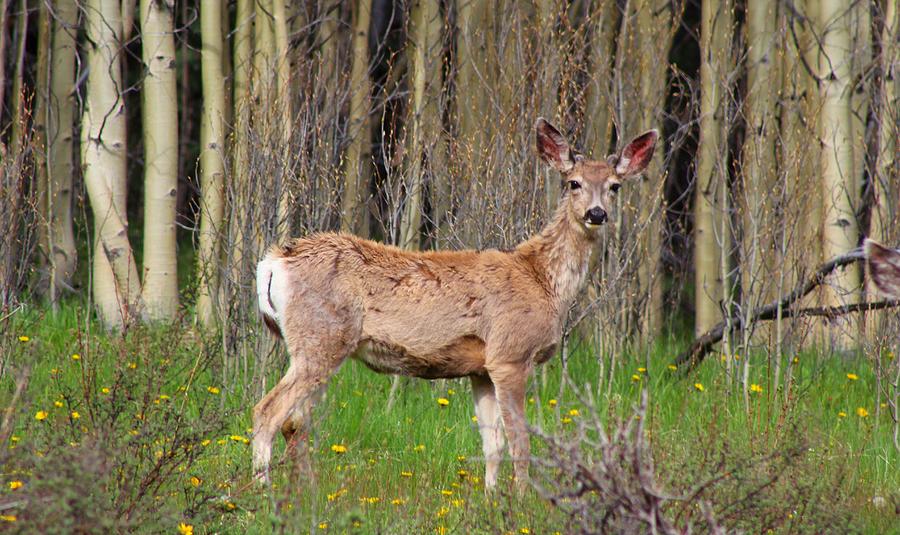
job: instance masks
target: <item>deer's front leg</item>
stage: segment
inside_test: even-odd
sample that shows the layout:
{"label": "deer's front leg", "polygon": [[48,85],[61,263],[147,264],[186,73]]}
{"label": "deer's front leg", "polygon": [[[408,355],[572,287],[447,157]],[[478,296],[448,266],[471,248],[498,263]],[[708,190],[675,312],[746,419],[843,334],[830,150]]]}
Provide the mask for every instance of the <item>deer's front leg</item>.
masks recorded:
{"label": "deer's front leg", "polygon": [[478,425],[482,441],[483,451],[485,459],[485,490],[491,490],[496,484],[504,441],[502,425],[493,383],[487,376],[471,376],[473,393],[475,400],[475,410],[478,421]]}
{"label": "deer's front leg", "polygon": [[525,390],[528,372],[528,367],[520,364],[504,364],[487,370],[494,385],[495,392],[507,438],[511,457],[512,457],[517,484],[520,490],[524,489],[528,481],[528,467],[530,459],[530,445],[525,414]]}

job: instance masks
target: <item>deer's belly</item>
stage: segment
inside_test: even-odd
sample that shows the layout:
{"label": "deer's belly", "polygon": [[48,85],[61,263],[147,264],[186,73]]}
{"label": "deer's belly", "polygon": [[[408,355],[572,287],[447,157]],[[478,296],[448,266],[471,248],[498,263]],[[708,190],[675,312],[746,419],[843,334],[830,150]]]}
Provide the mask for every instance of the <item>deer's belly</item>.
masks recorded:
{"label": "deer's belly", "polygon": [[366,364],[371,369],[379,373],[413,376],[427,379],[454,378],[484,373],[484,342],[476,336],[463,336],[441,347],[424,350],[418,350],[395,343],[371,338],[363,341],[352,357]]}

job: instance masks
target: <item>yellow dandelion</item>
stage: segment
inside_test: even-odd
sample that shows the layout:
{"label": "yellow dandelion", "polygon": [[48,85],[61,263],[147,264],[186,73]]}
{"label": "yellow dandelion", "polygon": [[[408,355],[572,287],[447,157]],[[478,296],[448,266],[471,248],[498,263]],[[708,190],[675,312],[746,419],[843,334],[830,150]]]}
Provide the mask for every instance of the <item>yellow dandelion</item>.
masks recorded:
{"label": "yellow dandelion", "polygon": [[528,402],[530,404],[534,404],[535,402],[535,398],[533,397],[529,397]]}
{"label": "yellow dandelion", "polygon": [[57,368],[53,368],[50,370],[50,374],[53,375],[55,375],[59,373],[59,369]]}
{"label": "yellow dandelion", "polygon": [[249,439],[240,435],[232,435],[228,438],[231,440],[236,442],[249,443]]}
{"label": "yellow dandelion", "polygon": [[54,406],[58,408],[62,408],[64,405],[62,402],[57,400],[58,401],[54,401]]}
{"label": "yellow dandelion", "polygon": [[409,478],[412,477],[413,473],[410,471],[401,471],[400,473],[401,477]]}
{"label": "yellow dandelion", "polygon": [[556,406],[557,404],[557,400],[555,399],[550,399],[548,402],[549,405],[552,406]]}
{"label": "yellow dandelion", "polygon": [[137,363],[135,362],[129,362],[128,367],[128,368],[133,370],[137,368]]}
{"label": "yellow dandelion", "polygon": [[233,502],[227,502],[226,501],[225,506],[228,510],[233,510],[237,507],[236,506]]}
{"label": "yellow dandelion", "polygon": [[579,410],[574,408],[568,412],[569,416],[579,416],[580,414]]}
{"label": "yellow dandelion", "polygon": [[0,520],[1,520],[5,522],[16,522],[17,520],[17,516],[15,515],[0,515]]}
{"label": "yellow dandelion", "polygon": [[446,496],[450,496],[454,493],[453,492],[452,490],[442,489],[441,492],[442,495]]}
{"label": "yellow dandelion", "polygon": [[847,416],[846,412],[842,411],[839,411],[837,415],[840,418],[844,418]]}
{"label": "yellow dandelion", "polygon": [[702,383],[698,382],[694,384],[694,388],[698,391],[702,393],[705,389]]}
{"label": "yellow dandelion", "polygon": [[792,362],[794,364],[798,364],[799,362],[799,358],[800,357],[797,356],[793,357]]}
{"label": "yellow dandelion", "polygon": [[193,535],[193,526],[189,524],[179,523],[177,528],[180,535]]}
{"label": "yellow dandelion", "polygon": [[471,420],[473,423],[477,423],[478,422],[478,418],[477,415],[473,415],[471,418]]}
{"label": "yellow dandelion", "polygon": [[101,388],[101,394],[107,395],[110,393],[110,389],[106,387]]}
{"label": "yellow dandelion", "polygon": [[71,359],[74,361],[78,361],[81,360],[81,356],[78,354],[76,353],[71,355]]}
{"label": "yellow dandelion", "polygon": [[46,411],[40,410],[42,411],[38,411],[35,415],[35,419],[39,421],[43,421],[44,420],[48,417],[48,413]]}
{"label": "yellow dandelion", "polygon": [[439,398],[438,397],[437,402],[440,406],[447,406],[451,403],[450,402],[448,399],[444,398]]}
{"label": "yellow dandelion", "polygon": [[[448,529],[443,526],[437,526],[436,531],[437,535],[445,535],[447,534],[447,530]],[[438,515],[439,517],[444,515],[438,514]]]}
{"label": "yellow dandelion", "polygon": [[450,512],[449,508],[442,506],[435,515],[439,518],[440,518],[444,516],[448,513]]}
{"label": "yellow dandelion", "polygon": [[855,381],[859,379],[858,375],[854,373],[847,373],[846,376],[848,380]]}
{"label": "yellow dandelion", "polygon": [[869,417],[869,413],[866,408],[862,407],[858,407],[856,410],[856,414],[861,418]]}
{"label": "yellow dandelion", "polygon": [[331,446],[331,450],[335,453],[342,454],[347,452],[347,448],[345,445],[341,444],[334,444]]}
{"label": "yellow dandelion", "polygon": [[453,389],[448,389],[447,392],[448,396],[452,396],[456,394],[455,390]]}
{"label": "yellow dandelion", "polygon": [[529,528],[525,527],[524,527],[519,530],[519,532],[520,534],[527,535],[531,533]]}
{"label": "yellow dandelion", "polygon": [[30,340],[29,336],[23,335],[22,335],[18,337],[18,340],[23,343],[26,343],[30,341]]}
{"label": "yellow dandelion", "polygon": [[398,498],[391,500],[391,504],[397,506],[402,505],[404,502],[404,500]]}
{"label": "yellow dandelion", "polygon": [[8,485],[9,485],[10,490],[16,490],[23,487],[24,485],[23,481],[17,480],[13,480],[15,481],[10,481]]}
{"label": "yellow dandelion", "polygon": [[457,461],[462,462],[466,461],[466,456],[462,455],[458,455],[457,457]]}
{"label": "yellow dandelion", "polygon": [[322,530],[326,530],[328,527],[328,523],[326,522],[321,522],[318,524],[318,528]]}
{"label": "yellow dandelion", "polygon": [[459,469],[457,473],[459,476],[464,477],[468,475],[467,471],[463,469]]}
{"label": "yellow dandelion", "polygon": [[750,391],[756,393],[762,393],[763,389],[761,385],[757,384],[751,384],[750,387]]}
{"label": "yellow dandelion", "polygon": [[[642,374],[647,372],[647,368],[643,367],[639,367],[638,369],[637,367],[637,371]],[[528,528],[524,528],[522,529],[526,529]]]}
{"label": "yellow dandelion", "polygon": [[641,379],[640,375],[634,374],[631,376],[631,380],[634,382],[639,382]]}
{"label": "yellow dandelion", "polygon": [[425,448],[424,444],[421,444],[414,446],[413,450],[416,452],[422,452],[426,449]]}
{"label": "yellow dandelion", "polygon": [[668,369],[672,371],[676,371],[677,370],[677,366],[674,364],[669,364],[667,367]]}
{"label": "yellow dandelion", "polygon": [[191,476],[190,478],[190,482],[191,486],[195,487],[199,487],[200,486],[202,482],[200,478],[196,476]]}
{"label": "yellow dandelion", "polygon": [[220,389],[216,387],[212,386],[208,386],[207,389],[207,390],[210,394],[217,395],[220,393]]}
{"label": "yellow dandelion", "polygon": [[74,420],[80,419],[81,416],[79,412],[75,411],[72,411],[71,414],[71,418]]}

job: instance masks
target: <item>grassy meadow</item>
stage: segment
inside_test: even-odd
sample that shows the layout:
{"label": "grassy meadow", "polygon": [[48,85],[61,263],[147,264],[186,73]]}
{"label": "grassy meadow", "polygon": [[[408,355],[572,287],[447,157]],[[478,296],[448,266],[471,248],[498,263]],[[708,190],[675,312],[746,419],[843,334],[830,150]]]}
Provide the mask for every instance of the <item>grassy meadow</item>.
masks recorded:
{"label": "grassy meadow", "polygon": [[[167,533],[571,533],[579,531],[578,501],[601,514],[609,504],[594,491],[560,496],[573,482],[562,458],[557,464],[532,465],[532,478],[544,484],[557,482],[560,495],[552,498],[533,489],[518,495],[511,482],[511,465],[503,463],[499,488],[486,496],[483,487],[483,465],[468,381],[405,381],[389,411],[390,377],[374,374],[357,362],[348,362],[333,379],[317,409],[305,449],[295,457],[283,456],[284,440],[277,438],[271,489],[253,483],[250,472],[250,411],[260,389],[222,383],[222,344],[187,328],[137,327],[122,336],[106,336],[80,306],[70,305],[55,313],[23,311],[8,319],[1,343],[0,406],[5,408],[2,424],[0,531],[30,533],[112,532]],[[687,377],[667,368],[680,344],[661,344],[648,355],[620,355],[613,373],[586,348],[570,352],[565,374],[559,356],[537,371],[529,385],[528,421],[548,434],[561,437],[596,436],[597,425],[608,429],[631,416],[645,387],[650,398],[643,422],[658,487],[669,497],[663,512],[680,528],[711,529],[700,509],[707,506],[723,529],[750,533],[897,532],[900,497],[900,456],[892,443],[893,424],[888,410],[877,397],[870,355],[825,358],[810,352],[793,356],[796,377],[787,400],[769,384],[767,362],[751,357],[751,380],[755,386],[748,413],[739,388],[729,391],[722,356],[714,356]],[[543,438],[532,438],[533,454],[539,459],[547,450]],[[273,368],[269,386],[281,371]]]}

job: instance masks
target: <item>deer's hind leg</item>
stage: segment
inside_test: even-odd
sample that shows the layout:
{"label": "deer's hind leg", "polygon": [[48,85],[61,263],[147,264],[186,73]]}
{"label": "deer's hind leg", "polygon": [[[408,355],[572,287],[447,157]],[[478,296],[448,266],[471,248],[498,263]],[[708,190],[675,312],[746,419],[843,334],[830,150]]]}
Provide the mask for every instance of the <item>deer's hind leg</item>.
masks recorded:
{"label": "deer's hind leg", "polygon": [[295,431],[302,428],[310,414],[315,400],[332,375],[355,348],[359,339],[359,327],[350,321],[337,322],[335,318],[320,317],[316,325],[305,324],[300,335],[286,336],[291,362],[288,371],[279,382],[253,409],[253,469],[257,478],[268,481],[268,468],[271,457],[272,443],[277,432],[281,430],[287,438]]}

